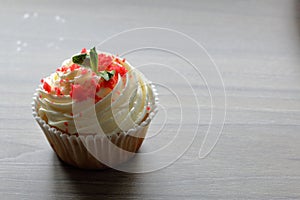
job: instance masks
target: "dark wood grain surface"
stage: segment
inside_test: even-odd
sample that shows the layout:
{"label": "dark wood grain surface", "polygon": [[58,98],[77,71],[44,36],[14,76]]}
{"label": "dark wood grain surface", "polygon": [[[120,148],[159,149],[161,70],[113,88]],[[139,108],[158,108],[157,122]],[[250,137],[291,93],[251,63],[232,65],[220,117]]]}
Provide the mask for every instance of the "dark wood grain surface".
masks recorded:
{"label": "dark wood grain surface", "polygon": [[[300,60],[299,56],[300,50],[300,2],[290,0],[230,1],[128,1],[21,1],[1,0],[0,5],[0,69],[0,199],[300,199]],[[203,159],[199,159],[199,150],[210,121],[211,107],[204,81],[196,76],[189,68],[180,67],[175,57],[156,51],[149,51],[128,55],[134,64],[144,64],[143,60],[161,62],[181,71],[184,77],[190,79],[199,101],[201,120],[196,122],[197,112],[194,96],[189,91],[190,87],[175,75],[148,71],[149,79],[164,83],[175,91],[181,99],[184,110],[184,121],[178,130],[178,104],[172,95],[162,87],[158,87],[162,106],[166,107],[167,116],[161,111],[153,122],[149,131],[150,135],[160,128],[163,119],[168,119],[162,135],[156,136],[158,143],[147,139],[140,152],[153,151],[171,140],[177,130],[183,136],[182,145],[192,141],[192,145],[177,161],[162,169],[149,173],[126,173],[111,169],[103,171],[84,171],[62,164],[51,149],[31,113],[32,96],[41,78],[53,72],[65,58],[84,47],[91,47],[122,31],[139,27],[161,27],[176,30],[188,35],[204,45],[218,66],[225,86],[227,98],[227,112],[223,130],[220,139],[211,153]],[[193,50],[193,45],[183,40],[175,40],[173,43],[165,42],[172,49],[184,52],[197,63],[197,67],[204,75],[214,95],[214,119],[224,115],[222,86],[216,72],[210,72],[212,66],[203,53],[199,54]],[[149,34],[141,38],[131,35],[120,45],[132,48],[133,41],[162,42],[160,36]],[[137,166],[163,162],[176,154],[176,150],[142,163],[137,162]],[[222,119],[211,124],[212,130],[220,128]],[[111,51],[118,53],[118,44],[109,46]],[[195,140],[191,139],[197,127],[199,128]]]}

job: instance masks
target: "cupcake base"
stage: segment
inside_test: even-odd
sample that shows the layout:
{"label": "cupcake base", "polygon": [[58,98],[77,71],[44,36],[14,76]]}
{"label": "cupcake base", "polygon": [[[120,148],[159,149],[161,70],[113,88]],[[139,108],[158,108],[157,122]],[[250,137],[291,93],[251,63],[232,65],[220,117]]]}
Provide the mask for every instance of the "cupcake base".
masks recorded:
{"label": "cupcake base", "polygon": [[[109,167],[98,160],[105,160],[105,162],[111,166],[115,166],[129,160],[140,147],[143,141],[147,131],[149,125],[144,126],[140,126],[136,129],[130,131],[135,134],[126,133],[122,133],[116,134],[109,136],[91,135],[87,136],[80,136],[70,135],[63,133],[55,128],[51,127],[43,120],[39,117],[35,116],[36,121],[37,121],[44,133],[48,141],[52,148],[60,159],[70,165],[85,169],[104,169]],[[136,137],[131,135],[136,135]],[[115,149],[119,148],[119,150]]]}

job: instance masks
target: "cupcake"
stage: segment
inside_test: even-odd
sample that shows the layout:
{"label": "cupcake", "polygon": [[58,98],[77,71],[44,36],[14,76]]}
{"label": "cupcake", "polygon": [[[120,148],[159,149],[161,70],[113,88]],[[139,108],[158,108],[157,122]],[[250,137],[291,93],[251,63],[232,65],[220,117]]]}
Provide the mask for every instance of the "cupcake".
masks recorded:
{"label": "cupcake", "polygon": [[130,159],[139,149],[143,141],[150,123],[157,110],[157,101],[155,89],[151,83],[143,76],[143,74],[131,66],[126,60],[107,53],[98,53],[95,48],[88,50],[84,49],[79,53],[64,61],[61,67],[57,68],[56,71],[49,76],[41,79],[41,83],[34,94],[34,100],[32,105],[33,115],[43,131],[50,145],[60,159],[66,163],[80,168],[89,169],[101,169],[118,165]]}

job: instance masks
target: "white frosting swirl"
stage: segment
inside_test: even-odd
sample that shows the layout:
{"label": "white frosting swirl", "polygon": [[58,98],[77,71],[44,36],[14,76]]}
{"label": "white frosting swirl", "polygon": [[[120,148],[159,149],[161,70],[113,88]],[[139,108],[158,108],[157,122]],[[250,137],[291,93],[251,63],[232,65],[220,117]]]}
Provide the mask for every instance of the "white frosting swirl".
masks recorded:
{"label": "white frosting swirl", "polygon": [[[96,103],[93,104],[98,122],[103,132],[108,135],[121,132],[126,131],[139,125],[146,119],[148,115],[155,107],[155,99],[151,85],[141,73],[130,65],[127,61],[123,61],[119,58],[114,57],[113,63],[118,59],[118,63],[128,71],[122,76],[116,73],[114,79],[116,81],[113,88],[103,86],[98,90],[90,85],[86,86],[93,92],[93,98],[88,98],[94,100],[94,95],[98,98]],[[51,126],[69,134],[78,134],[76,119],[82,117],[82,113],[86,114],[90,111],[84,110],[74,113],[74,103],[84,104],[88,100],[74,101],[74,90],[72,94],[72,85],[83,85],[92,81],[96,83],[103,82],[100,77],[96,75],[89,69],[83,67],[79,67],[75,69],[70,69],[73,64],[69,58],[62,65],[68,69],[63,72],[59,70],[47,77],[43,79],[43,84],[40,85],[37,91],[38,95],[36,99],[37,111],[38,115]],[[87,131],[90,125],[86,123]],[[89,132],[86,134],[96,134],[95,132],[91,133]]]}

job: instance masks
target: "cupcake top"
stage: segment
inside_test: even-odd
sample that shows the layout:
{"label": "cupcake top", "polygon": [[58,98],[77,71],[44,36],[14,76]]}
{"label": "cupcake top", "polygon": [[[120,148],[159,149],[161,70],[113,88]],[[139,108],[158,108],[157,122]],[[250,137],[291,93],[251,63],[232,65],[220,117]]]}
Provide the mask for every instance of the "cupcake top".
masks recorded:
{"label": "cupcake top", "polygon": [[[41,79],[41,84],[37,90],[36,107],[38,115],[50,125],[69,135],[85,133],[86,134],[96,134],[100,132],[107,135],[121,132],[125,132],[140,125],[147,117],[150,112],[152,112],[155,106],[155,99],[151,85],[141,73],[130,65],[126,60],[107,53],[98,53],[94,47],[88,51],[84,48],[81,52],[64,61],[61,67],[57,68],[56,71],[49,76]],[[89,123],[89,117],[96,117],[99,124],[93,124]],[[102,128],[91,128],[97,126]]]}

